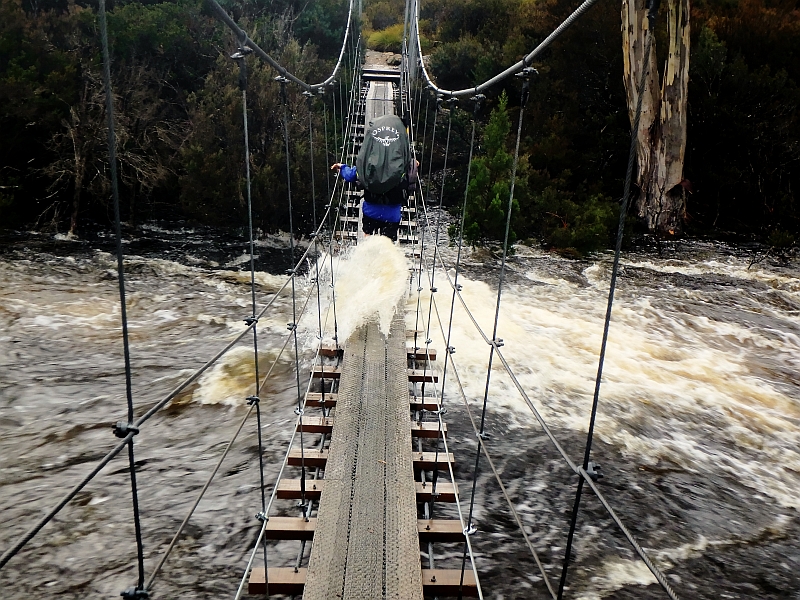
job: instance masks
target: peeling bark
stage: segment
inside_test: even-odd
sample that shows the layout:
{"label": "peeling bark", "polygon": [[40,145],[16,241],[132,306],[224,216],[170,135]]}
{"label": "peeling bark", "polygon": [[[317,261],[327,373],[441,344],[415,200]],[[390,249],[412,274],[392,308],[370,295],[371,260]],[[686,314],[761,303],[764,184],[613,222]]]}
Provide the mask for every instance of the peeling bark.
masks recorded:
{"label": "peeling bark", "polygon": [[687,130],[687,99],[690,41],[689,0],[669,0],[667,15],[668,54],[659,88],[655,40],[651,45],[649,57],[644,56],[648,24],[645,0],[622,0],[622,18],[624,77],[630,121],[634,122],[637,100],[637,88],[643,69],[647,66],[649,71],[643,92],[642,111],[637,136],[638,165],[637,182],[639,193],[636,204],[638,214],[645,222],[649,230],[666,235],[680,235],[686,215],[686,192],[682,182]]}

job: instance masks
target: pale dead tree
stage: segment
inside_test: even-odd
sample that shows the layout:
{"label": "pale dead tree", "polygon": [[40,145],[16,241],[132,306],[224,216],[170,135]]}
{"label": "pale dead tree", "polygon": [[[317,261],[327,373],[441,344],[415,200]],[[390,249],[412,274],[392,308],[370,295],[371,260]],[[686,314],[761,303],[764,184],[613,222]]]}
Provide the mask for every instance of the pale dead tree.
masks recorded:
{"label": "pale dead tree", "polygon": [[690,44],[690,0],[667,0],[667,53],[660,84],[655,39],[648,56],[644,56],[648,24],[646,0],[622,0],[622,20],[624,76],[629,116],[633,124],[638,99],[637,88],[644,68],[649,70],[643,93],[640,124],[637,132],[638,168],[637,182],[639,194],[636,204],[638,215],[643,218],[649,230],[665,235],[681,234],[686,214],[686,190],[691,188],[683,176],[687,131],[687,108]]}

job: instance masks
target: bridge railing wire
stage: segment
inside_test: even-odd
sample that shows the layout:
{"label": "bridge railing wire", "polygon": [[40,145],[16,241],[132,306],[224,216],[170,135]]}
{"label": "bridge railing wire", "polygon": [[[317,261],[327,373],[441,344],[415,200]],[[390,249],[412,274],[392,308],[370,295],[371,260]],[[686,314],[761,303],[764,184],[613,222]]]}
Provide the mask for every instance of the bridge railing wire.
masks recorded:
{"label": "bridge railing wire", "polygon": [[[483,600],[483,594],[470,536],[470,531],[462,510],[460,496],[457,489],[455,476],[452,462],[447,460],[450,479],[454,486],[455,502],[465,540],[465,552],[469,557],[479,597]],[[424,317],[421,310],[421,293],[423,289],[421,284],[422,266],[425,264],[427,273],[427,263],[424,263],[424,236],[420,231],[419,266],[416,274],[417,278],[417,290],[416,329],[419,329],[420,318],[424,319],[421,325],[425,326]],[[432,383],[434,390],[434,397],[439,399],[439,409],[435,412],[439,430],[439,437],[442,441],[445,456],[450,457],[449,448],[446,435],[442,434],[444,423],[443,419],[444,413],[443,405],[444,387],[439,392],[435,377]],[[426,203],[420,180],[415,193],[415,207],[425,207]],[[412,160],[416,160],[416,152],[413,137],[413,120],[409,125],[409,133],[412,152]],[[433,499],[436,494],[436,486],[439,478],[435,476],[432,482],[432,490],[430,506],[430,518],[433,518],[432,511]],[[431,339],[426,336],[426,364],[430,364],[431,359],[430,346]],[[417,332],[415,329],[414,338],[414,352],[416,356],[417,347]],[[432,277],[428,275],[432,291],[434,288]],[[423,401],[425,393],[423,387],[422,391]],[[434,462],[438,464],[438,454]],[[429,322],[426,328],[430,332]],[[416,242],[411,246],[416,249]]]}
{"label": "bridge railing wire", "polygon": [[[573,462],[550,430],[545,421],[525,391],[500,349],[500,345],[496,342],[495,337],[489,338],[478,323],[465,301],[461,293],[461,286],[452,280],[447,266],[439,252],[438,259],[447,277],[449,285],[476,329],[485,342],[492,348],[493,353],[497,355],[504,368],[548,438],[571,469],[579,476],[581,484],[586,481],[598,497],[612,519],[654,576],[662,588],[671,599],[677,600],[677,596],[670,586],[662,572],[654,564],[647,554],[613,510],[592,479],[596,474],[588,472],[586,466],[579,467]],[[422,206],[427,230],[433,230],[426,203],[422,202]],[[559,589],[559,599],[563,593],[563,580]],[[566,571],[562,569],[562,579]],[[620,221],[624,226],[624,217]],[[636,148],[632,143],[634,153]]]}
{"label": "bridge railing wire", "polygon": [[[258,320],[265,315],[292,281],[291,275],[283,283],[261,310],[255,315],[255,319],[248,319],[244,330],[220,350],[215,355],[163,397],[132,423],[127,423],[128,430],[117,445],[110,449],[86,475],[71,489],[24,534],[0,556],[0,570],[24,547],[66,506],[79,494],[81,490],[99,474],[105,466],[115,458],[134,438],[141,426],[195,382],[210,368],[233,348],[256,327]],[[312,236],[319,236],[323,230],[327,218],[333,205],[331,201],[326,207],[326,211]],[[300,269],[312,250],[314,244],[310,243],[292,268],[296,271]],[[321,84],[313,87],[319,88]]]}
{"label": "bridge railing wire", "polygon": [[[239,600],[245,591],[248,578],[251,572],[259,549],[263,543],[270,512],[276,498],[278,487],[278,483],[282,478],[288,462],[289,454],[297,436],[302,417],[305,411],[307,395],[314,379],[310,378],[301,404],[298,409],[294,427],[273,486],[272,492],[264,510],[264,518],[235,596],[233,600]],[[332,310],[335,311],[335,274],[343,264],[341,260],[334,268],[332,246],[335,236],[331,230],[328,252],[331,258],[330,269],[332,301],[328,306],[324,327],[326,327]],[[352,130],[350,125],[353,121],[356,95],[360,93],[359,86],[354,83],[352,86],[349,100],[348,131]],[[341,182],[337,210],[337,217],[344,201],[344,180],[337,174],[334,187],[333,194],[336,195],[336,183]],[[320,359],[321,340],[317,349],[312,366]],[[341,151],[342,155],[346,152],[347,144],[343,143]],[[350,143],[351,150],[355,143],[353,139]],[[269,578],[265,568],[265,579]],[[326,210],[330,211],[331,203]]]}
{"label": "bridge railing wire", "polygon": [[315,91],[335,81],[337,75],[342,65],[353,19],[354,0],[350,0],[349,5],[347,22],[340,52],[332,73],[322,83],[310,84],[305,82],[290,72],[255,43],[244,30],[240,28],[233,19],[216,0],[207,0],[213,12],[221,20],[234,32],[241,45],[252,49],[256,55],[275,69],[283,77],[297,84],[306,91]]}
{"label": "bridge railing wire", "polygon": [[539,56],[556,39],[579,18],[593,6],[599,0],[586,0],[572,13],[544,40],[521,60],[495,76],[474,87],[458,90],[448,90],[436,86],[429,73],[425,64],[421,46],[421,38],[419,30],[419,0],[414,0],[416,5],[414,13],[414,27],[413,32],[416,39],[420,67],[428,86],[436,93],[443,96],[456,97],[472,96],[482,93],[491,87],[530,66],[533,60]]}

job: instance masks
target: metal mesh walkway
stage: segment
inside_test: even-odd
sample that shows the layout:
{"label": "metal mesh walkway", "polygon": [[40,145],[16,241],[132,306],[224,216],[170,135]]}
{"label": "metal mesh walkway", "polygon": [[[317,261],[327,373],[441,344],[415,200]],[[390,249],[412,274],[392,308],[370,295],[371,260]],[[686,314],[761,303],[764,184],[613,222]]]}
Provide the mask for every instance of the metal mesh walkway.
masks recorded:
{"label": "metal mesh walkway", "polygon": [[375,323],[364,326],[353,334],[345,347],[334,429],[325,474],[325,490],[321,498],[315,537],[309,564],[304,596],[304,600],[359,599],[379,598],[412,600],[423,599],[411,441],[404,320],[400,310],[392,324],[389,337],[385,339]]}

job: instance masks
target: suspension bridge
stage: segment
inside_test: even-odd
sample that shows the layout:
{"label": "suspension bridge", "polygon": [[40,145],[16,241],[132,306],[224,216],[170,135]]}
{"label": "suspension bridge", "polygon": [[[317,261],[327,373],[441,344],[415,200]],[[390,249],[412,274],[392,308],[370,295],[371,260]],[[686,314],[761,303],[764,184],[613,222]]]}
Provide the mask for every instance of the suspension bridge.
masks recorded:
{"label": "suspension bridge", "polygon": [[[238,70],[242,98],[250,248],[251,311],[240,334],[184,381],[137,418],[133,400],[116,168],[114,123],[104,0],[100,0],[100,28],[102,36],[112,191],[115,209],[118,273],[126,379],[127,418],[114,424],[113,432],[119,440],[95,466],[0,557],[0,568],[11,568],[28,543],[110,462],[127,450],[132,498],[138,577],[120,596],[131,599],[158,596],[157,579],[232,447],[255,412],[261,494],[256,539],[233,599],[248,595],[301,595],[308,600],[485,596],[479,580],[482,566],[470,540],[482,534],[475,519],[476,485],[482,463],[487,464],[542,580],[540,587],[529,590],[530,598],[566,598],[569,567],[584,487],[589,487],[668,597],[677,599],[676,593],[602,493],[599,469],[591,459],[593,432],[599,405],[602,374],[635,154],[635,135],[631,146],[587,440],[583,459],[575,462],[561,446],[503,354],[498,328],[508,253],[508,236],[525,107],[535,71],[530,64],[596,1],[587,0],[521,61],[476,87],[462,90],[439,89],[427,70],[419,41],[419,2],[406,0],[402,62],[397,69],[363,64],[362,40],[353,27],[356,8],[351,0],[342,46],[330,77],[315,85],[302,81],[260,48],[215,0],[207,0],[213,12],[234,32],[239,48],[231,57]],[[291,85],[308,97],[311,189],[315,195],[313,111],[322,109],[328,157],[328,106],[333,110],[334,157],[352,164],[372,118],[393,113],[406,117],[413,153],[428,177],[403,207],[399,241],[411,263],[409,289],[416,302],[413,330],[407,331],[404,305],[398,305],[387,337],[374,322],[363,325],[346,339],[338,339],[336,285],[339,266],[333,257],[363,240],[360,228],[362,193],[336,176],[321,215],[314,196],[312,242],[303,253],[295,248],[287,99]],[[240,342],[252,337],[254,364],[253,394],[245,399],[249,408],[168,545],[156,556],[146,551],[140,519],[135,464],[135,438],[143,426]],[[438,248],[443,241],[441,216],[454,111],[460,98],[473,110],[469,161],[475,150],[475,126],[485,91],[513,76],[521,80],[520,109],[493,328],[489,333],[479,326],[461,292],[460,276],[466,195],[462,204],[455,264],[447,264]],[[556,577],[544,567],[493,459],[486,433],[487,408],[491,405],[493,363],[501,366],[562,459],[575,476],[575,492],[562,568]],[[291,252],[295,264],[281,287],[260,307],[255,284],[247,112],[247,59],[251,53],[275,68],[282,99]],[[296,418],[275,482],[265,481],[261,395],[281,356],[293,346]],[[487,346],[488,365],[480,415],[475,415],[465,394],[451,343],[454,308],[458,302]],[[455,456],[448,446],[445,391],[461,400],[477,443],[474,457],[458,457],[460,461],[473,461],[472,480],[459,484],[454,474]],[[281,349],[264,375],[259,372],[258,322],[281,296],[291,294],[292,318]],[[307,378],[303,373],[296,324],[316,307],[318,343]],[[437,129],[445,129],[443,176],[438,194],[432,194],[431,176]],[[270,541],[296,541],[298,553],[292,565],[277,565],[270,555]],[[460,568],[436,568],[436,548],[458,548]],[[313,251],[312,285],[303,296],[297,292],[297,279]],[[438,306],[438,284],[451,292],[449,316]],[[646,40],[649,45],[658,6],[651,2]],[[276,502],[289,501],[295,516],[276,515]],[[437,329],[446,345],[438,353],[430,338]],[[425,194],[438,195],[438,211],[432,215]],[[438,517],[442,505],[449,505],[452,519]],[[146,574],[145,557],[156,565]]]}

